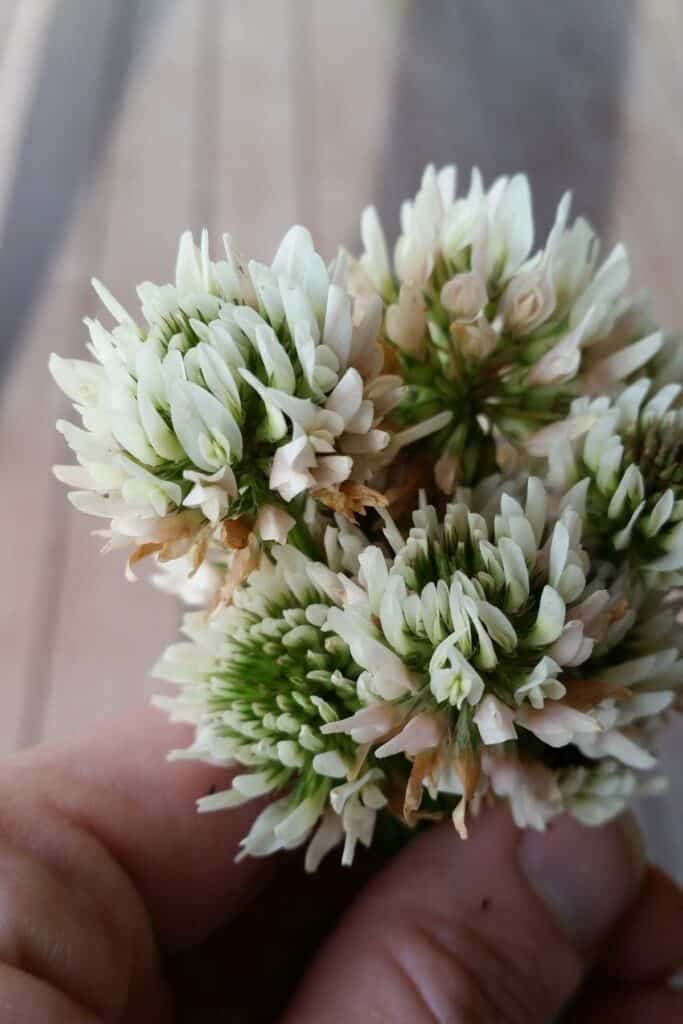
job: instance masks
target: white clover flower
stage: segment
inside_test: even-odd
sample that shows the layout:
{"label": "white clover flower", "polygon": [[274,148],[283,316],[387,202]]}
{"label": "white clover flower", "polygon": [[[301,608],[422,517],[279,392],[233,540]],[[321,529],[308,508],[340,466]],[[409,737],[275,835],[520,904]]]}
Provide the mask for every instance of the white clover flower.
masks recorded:
{"label": "white clover flower", "polygon": [[[200,811],[218,810],[271,794],[275,801],[261,812],[242,844],[242,854],[259,856],[308,843],[306,862],[311,871],[332,847],[343,842],[342,862],[351,863],[357,843],[368,846],[391,793],[403,791],[403,820],[410,826],[423,814],[452,813],[456,830],[466,838],[466,808],[478,809],[487,795],[508,800],[517,824],[539,828],[566,810],[584,819],[610,816],[626,794],[656,786],[640,778],[655,765],[653,740],[683,678],[677,604],[646,590],[635,576],[598,561],[594,568],[581,545],[581,519],[574,508],[554,505],[538,479],[530,478],[522,495],[519,480],[488,482],[447,509],[442,520],[428,504],[414,512],[413,527],[405,538],[385,513],[385,545],[369,544],[362,531],[341,519],[325,528],[320,546],[325,561],[314,561],[292,547],[275,546],[234,592],[232,606],[186,616],[184,630],[190,641],[170,647],[155,674],[182,687],[178,697],[157,699],[173,718],[193,722],[197,733],[189,749],[171,755],[243,767],[228,789],[201,799]],[[591,765],[611,764],[609,786]],[[426,791],[433,809],[420,810]]]}
{"label": "white clover flower", "polygon": [[104,519],[107,548],[133,546],[126,572],[150,554],[158,565],[151,582],[197,609],[184,617],[185,640],[169,647],[154,670],[179,692],[154,699],[173,719],[194,725],[193,741],[170,759],[197,759],[231,771],[225,786],[197,801],[202,814],[265,800],[242,843],[238,858],[304,847],[309,872],[338,845],[344,866],[387,824],[389,834],[449,814],[460,837],[467,838],[468,815],[505,800],[518,827],[543,829],[560,813],[597,825],[618,814],[632,797],[662,790],[655,770],[658,733],[673,709],[683,704],[683,420],[680,343],[657,328],[646,302],[625,297],[630,262],[622,245],[600,262],[597,237],[584,219],[569,222],[570,196],[563,197],[545,245],[535,250],[531,192],[525,175],[500,178],[487,190],[475,169],[467,193],[459,197],[455,167],[429,167],[416,196],[401,208],[401,233],[391,257],[375,210],[362,215],[363,254],[356,262],[343,253],[327,268],[303,227],[289,230],[270,265],[244,260],[225,235],[225,259],[211,261],[205,232],[197,249],[188,233],[181,238],[174,285],[141,284],[137,322],[97,281],[94,286],[116,324],[111,330],[89,320],[91,361],[51,358],[50,369],[82,421],[58,424],[78,463],[54,468],[76,507]]}
{"label": "white clover flower", "polygon": [[667,784],[664,778],[655,776],[645,780],[635,772],[626,770],[616,761],[607,759],[590,766],[581,766],[563,771],[559,774],[558,783],[560,789],[563,808],[584,824],[592,826],[599,826],[622,813],[630,801],[638,797],[658,794],[665,791]]}
{"label": "white clover flower", "polygon": [[482,767],[490,783],[491,792],[497,797],[507,801],[514,821],[518,828],[531,828],[543,832],[549,823],[563,811],[562,794],[556,773],[542,763],[521,759],[513,754],[502,756],[493,748],[486,750],[482,756]]}
{"label": "white clover flower", "polygon": [[598,266],[599,244],[593,231],[582,217],[569,224],[570,195],[563,196],[545,246],[535,253],[531,191],[525,175],[498,178],[487,191],[475,169],[467,194],[456,196],[456,169],[450,166],[438,171],[428,166],[415,199],[402,204],[400,233],[391,267],[381,226],[374,208],[365,209],[360,223],[364,252],[353,271],[353,286],[358,294],[378,293],[385,303],[385,330],[408,388],[394,416],[405,425],[450,409],[454,421],[435,439],[443,460],[437,474],[439,484],[452,494],[454,479],[469,483],[487,471],[496,429],[511,438],[523,438],[543,424],[563,418],[579,383],[589,392],[614,391],[655,358],[664,341],[642,304],[624,297],[630,262],[621,244]]}
{"label": "white clover flower", "polygon": [[[50,369],[82,418],[83,428],[62,421],[58,425],[80,465],[55,468],[59,478],[75,488],[69,498],[80,510],[112,520],[108,535],[116,545],[121,538],[137,540],[169,559],[206,544],[214,535],[229,547],[241,547],[247,535],[226,525],[236,519],[253,526],[263,539],[282,539],[302,514],[301,503],[309,493],[343,509],[344,501],[333,497],[349,483],[358,508],[366,494],[357,489],[404,444],[444,423],[421,424],[417,435],[391,435],[381,423],[401,397],[402,379],[381,373],[384,359],[379,339],[382,306],[378,298],[354,303],[348,289],[346,263],[342,256],[328,271],[305,229],[297,227],[287,233],[270,267],[252,261],[246,264],[225,235],[226,259],[210,261],[206,232],[198,250],[187,233],[181,238],[175,285],[140,285],[143,326],[139,325],[97,281],[94,286],[117,323],[111,332],[97,321],[88,321],[92,362],[51,357]],[[267,524],[258,515],[269,509]]]}
{"label": "white clover flower", "polygon": [[[674,610],[642,604],[642,591],[623,576],[593,568],[581,544],[581,518],[573,507],[561,508],[553,518],[550,498],[537,478],[527,481],[525,505],[499,487],[496,504],[485,486],[479,496],[487,515],[473,510],[473,498],[448,507],[442,522],[432,506],[423,506],[413,515],[414,525],[405,539],[387,518],[386,536],[394,551],[393,559],[373,545],[360,554],[357,578],[337,590],[338,599],[328,612],[324,628],[345,640],[359,669],[358,692],[366,706],[347,718],[324,725],[325,735],[346,734],[356,742],[370,745],[379,761],[402,752],[413,764],[406,790],[406,820],[420,807],[414,789],[426,784],[433,798],[438,797],[445,764],[455,766],[464,800],[453,821],[464,835],[464,804],[480,791],[484,750],[495,751],[494,766],[502,764],[491,792],[510,797],[528,757],[541,761],[534,786],[546,771],[553,796],[544,812],[515,809],[516,818],[538,825],[563,810],[554,773],[555,751],[568,751],[568,765],[608,757],[629,768],[648,770],[656,763],[650,752],[638,745],[633,723],[661,719],[683,677],[683,664],[666,633]],[[524,762],[509,768],[506,759],[510,744]],[[625,608],[624,588],[636,604]]]}
{"label": "white clover flower", "polygon": [[580,423],[580,430],[563,432],[561,423],[551,432],[542,432],[533,445],[534,451],[547,456],[549,484],[561,493],[570,492],[564,499],[585,515],[587,544],[606,557],[636,565],[651,586],[680,585],[683,580],[683,470],[680,463],[683,450],[683,413],[680,408],[681,384],[669,384],[655,392],[646,378],[627,387],[617,398],[576,399],[570,411],[571,422]]}
{"label": "white clover flower", "polygon": [[[175,719],[195,723],[196,737],[188,749],[173,752],[170,757],[199,759],[222,765],[243,765],[245,770],[233,777],[231,788],[199,799],[198,808],[203,812],[235,806],[267,793],[280,797],[259,815],[242,843],[242,854],[260,856],[311,841],[306,864],[312,870],[332,845],[344,841],[343,863],[352,863],[356,843],[370,845],[377,812],[387,803],[379,785],[385,776],[380,767],[369,765],[363,774],[354,778],[355,744],[342,735],[326,736],[321,727],[360,709],[356,681],[360,671],[343,640],[321,631],[331,601],[324,588],[318,585],[313,563],[294,548],[273,547],[272,558],[264,555],[246,583],[235,591],[233,603],[208,617],[202,613],[187,614],[183,628],[189,642],[172,645],[155,668],[156,676],[181,686],[179,697],[155,699]],[[354,528],[341,524],[330,531],[326,546],[351,571],[358,564],[339,538],[354,537]]]}

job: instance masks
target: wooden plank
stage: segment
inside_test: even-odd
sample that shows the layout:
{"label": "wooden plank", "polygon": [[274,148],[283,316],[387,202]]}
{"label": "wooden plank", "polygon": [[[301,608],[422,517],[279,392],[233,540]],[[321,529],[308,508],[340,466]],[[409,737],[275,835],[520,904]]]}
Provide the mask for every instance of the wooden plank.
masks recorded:
{"label": "wooden plank", "polygon": [[217,168],[214,224],[217,230],[231,233],[243,251],[251,257],[270,261],[277,244],[288,227],[304,214],[297,209],[292,129],[292,107],[290,89],[290,56],[287,44],[290,7],[288,0],[234,0],[228,5],[223,5],[223,18],[220,35],[219,118],[214,127]]}
{"label": "wooden plank", "polygon": [[614,184],[610,236],[624,240],[631,250],[634,283],[651,289],[658,317],[663,322],[674,326],[683,324],[683,296],[680,285],[681,239],[680,227],[683,214],[683,141],[679,127],[683,96],[683,78],[677,44],[683,30],[683,9],[677,0],[660,0],[655,4],[640,0],[635,7],[631,50],[621,120],[621,151]]}
{"label": "wooden plank", "polygon": [[2,114],[0,121],[0,220],[4,219],[4,214],[8,193],[15,170],[22,130],[40,62],[46,35],[55,5],[55,0],[33,0],[29,3],[18,4],[18,0],[4,0],[0,7],[0,95],[2,99]]}
{"label": "wooden plank", "polygon": [[4,58],[10,43],[12,33],[20,8],[19,0],[5,0],[0,7],[0,63]]}
{"label": "wooden plank", "polygon": [[[298,145],[297,178],[300,184],[301,204],[305,201],[322,254],[331,259],[339,245],[358,249],[360,216],[363,206],[378,201],[382,189],[381,172],[389,141],[388,126],[398,65],[399,45],[406,23],[407,5],[391,0],[370,4],[360,0],[349,0],[342,4],[311,4],[304,0],[296,0],[296,31],[290,39],[293,71],[294,109]],[[308,137],[315,139],[312,155],[304,148]],[[391,216],[398,221],[397,209]]]}
{"label": "wooden plank", "polygon": [[[178,235],[194,221],[194,178],[202,164],[191,142],[197,115],[198,30],[202,4],[176,4],[167,20],[160,23],[153,43],[139,69],[104,162],[103,172],[111,182],[110,214],[105,248],[99,264],[80,267],[84,281],[93,273],[102,278],[122,302],[135,308],[134,286],[143,279],[168,280],[172,278]],[[99,553],[100,542],[87,533],[96,524],[68,507],[63,493],[60,507],[66,523],[56,635],[42,733],[47,738],[68,736],[103,715],[146,697],[154,688],[146,673],[177,630],[178,610],[174,601],[142,583],[132,584],[125,582],[121,553],[103,559]],[[97,310],[106,322],[107,313]],[[81,329],[80,344],[86,340]]]}
{"label": "wooden plank", "polygon": [[[0,562],[6,584],[0,590],[0,648],[3,658],[3,713],[0,719],[0,750],[7,751],[32,738],[34,721],[41,704],[55,621],[55,571],[61,545],[60,518],[57,486],[50,473],[57,449],[54,421],[67,407],[47,374],[46,363],[51,348],[61,346],[66,355],[74,352],[69,339],[76,335],[86,301],[81,267],[97,263],[107,206],[101,188],[94,188],[90,196],[82,200],[71,231],[52,256],[52,267],[42,296],[34,293],[31,280],[26,280],[26,306],[38,303],[0,397],[0,478],[5,482],[0,523]],[[38,72],[52,4],[35,3],[35,22],[16,21],[12,45],[18,47],[18,56],[9,55],[4,67],[9,93],[17,98],[33,94],[32,79]],[[86,115],[78,129],[85,132],[97,113],[98,88],[83,108]],[[23,126],[17,122],[13,129],[17,148],[22,140]],[[15,66],[17,79],[10,79],[10,68]],[[14,153],[8,154],[14,176]],[[44,162],[45,174],[50,172],[50,163]],[[31,80],[22,81],[29,68]]]}
{"label": "wooden plank", "polygon": [[79,319],[85,300],[81,266],[96,259],[104,207],[99,201],[84,204],[72,233],[56,256],[53,272],[26,339],[3,390],[0,405],[0,477],[9,483],[3,490],[0,556],[5,584],[0,590],[0,648],[4,662],[3,713],[0,719],[0,750],[14,749],[30,731],[25,714],[32,715],[31,689],[35,681],[40,690],[43,652],[49,652],[54,608],[50,606],[54,562],[61,539],[56,525],[60,514],[58,506],[64,499],[50,473],[56,450],[54,421],[66,409],[47,372],[46,365],[50,348],[79,331]]}

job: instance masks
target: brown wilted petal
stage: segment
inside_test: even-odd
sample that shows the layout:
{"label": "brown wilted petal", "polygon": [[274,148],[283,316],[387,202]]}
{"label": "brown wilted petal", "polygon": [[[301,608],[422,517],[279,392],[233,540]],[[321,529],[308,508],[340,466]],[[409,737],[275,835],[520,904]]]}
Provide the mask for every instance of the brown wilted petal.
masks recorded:
{"label": "brown wilted petal", "polygon": [[427,460],[418,458],[398,460],[392,472],[392,484],[387,489],[385,495],[391,515],[395,520],[399,520],[405,515],[411,514],[418,505],[418,495],[421,490],[427,490],[433,482],[433,463]]}
{"label": "brown wilted petal", "polygon": [[234,551],[225,579],[209,612],[210,616],[215,615],[218,611],[231,603],[235,592],[247,576],[259,565],[259,551],[258,546],[252,537],[251,541],[244,547]]}
{"label": "brown wilted petal", "polygon": [[481,774],[481,757],[478,749],[474,749],[470,747],[464,747],[456,751],[455,758],[455,766],[463,786],[463,793],[466,800],[470,800],[474,796]]}
{"label": "brown wilted petal", "polygon": [[126,567],[126,577],[132,581],[138,579],[132,569],[136,564],[149,556],[162,550],[163,544],[159,542],[148,542],[138,546],[131,554],[128,559]]}
{"label": "brown wilted petal", "polygon": [[612,682],[587,679],[581,679],[569,683],[566,694],[559,702],[580,711],[588,711],[602,701],[609,698],[617,700],[626,700],[632,696],[632,691],[616,682]]}
{"label": "brown wilted petal", "polygon": [[418,812],[422,801],[424,780],[434,772],[438,757],[438,750],[430,749],[419,753],[414,759],[409,779],[406,786],[403,807],[403,817],[406,823],[412,827],[418,819]]}
{"label": "brown wilted petal", "polygon": [[333,511],[342,515],[352,523],[357,524],[357,515],[364,515],[367,508],[385,508],[388,504],[387,496],[359,482],[347,480],[334,488],[322,488],[313,492],[313,496],[322,504]]}
{"label": "brown wilted petal", "polygon": [[248,545],[250,536],[253,528],[253,522],[249,517],[243,516],[236,519],[224,519],[221,525],[221,541],[225,547],[238,550],[243,549]]}
{"label": "brown wilted petal", "polygon": [[614,623],[620,621],[627,613],[629,609],[629,602],[625,599],[621,599],[609,610],[609,619],[610,623]]}

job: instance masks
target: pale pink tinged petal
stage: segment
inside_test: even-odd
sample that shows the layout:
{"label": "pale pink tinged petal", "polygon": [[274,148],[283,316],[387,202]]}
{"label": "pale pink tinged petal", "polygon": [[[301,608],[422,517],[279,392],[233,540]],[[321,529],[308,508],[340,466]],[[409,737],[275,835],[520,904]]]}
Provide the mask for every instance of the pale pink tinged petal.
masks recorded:
{"label": "pale pink tinged petal", "polygon": [[323,332],[323,344],[330,348],[337,356],[342,368],[347,366],[350,352],[352,336],[352,315],[351,300],[345,289],[334,283],[329,288]]}
{"label": "pale pink tinged petal", "polygon": [[273,460],[270,477],[270,487],[280,493],[286,502],[314,483],[313,477],[305,470],[316,465],[315,455],[306,436],[302,436],[278,448],[275,453]]}
{"label": "pale pink tinged petal", "polygon": [[567,610],[567,618],[568,622],[576,620],[582,622],[585,627],[590,625],[603,613],[610,601],[610,596],[608,590],[599,590],[594,592],[587,598],[579,604],[572,607]]}
{"label": "pale pink tinged petal", "polygon": [[548,260],[544,260],[540,266],[528,272],[522,272],[513,278],[506,289],[502,302],[502,309],[506,330],[512,333],[529,334],[550,317],[555,307],[555,294]]}
{"label": "pale pink tinged petal", "polygon": [[215,525],[227,509],[230,502],[237,494],[237,486],[233,471],[228,465],[209,475],[194,471],[186,471],[183,476],[195,484],[184,500],[183,505],[189,508],[199,508],[210,522]]}
{"label": "pale pink tinged petal", "polygon": [[596,642],[593,638],[584,636],[580,646],[575,655],[572,659],[566,662],[566,667],[577,667],[585,663],[591,656]]}
{"label": "pale pink tinged petal", "polygon": [[343,574],[339,574],[339,578],[341,587],[343,592],[343,596],[340,602],[346,607],[351,605],[358,604],[364,606],[367,602],[368,596],[366,591],[356,583]]}
{"label": "pale pink tinged petal", "polygon": [[280,544],[284,544],[290,531],[295,524],[295,519],[283,509],[273,505],[265,505],[261,510],[257,518],[254,528],[255,532],[265,541],[274,541]]}
{"label": "pale pink tinged petal", "polygon": [[513,756],[493,756],[485,751],[482,756],[483,771],[490,777],[492,791],[498,796],[509,800],[511,812],[516,825],[520,828],[531,827],[540,830],[544,830],[548,822],[557,815],[560,809],[561,795],[554,774],[541,764],[530,762],[522,763]]}
{"label": "pale pink tinged petal", "polygon": [[322,726],[320,731],[325,735],[332,734],[347,734],[357,743],[362,744],[375,742],[394,730],[403,721],[404,715],[396,705],[388,703],[379,703],[362,709],[346,719],[328,723]]}
{"label": "pale pink tinged petal", "polygon": [[[361,434],[366,434],[372,427],[376,417],[376,412],[373,402],[368,400],[363,400],[358,409],[352,416],[348,416],[346,420],[346,431]],[[379,419],[379,413],[377,413],[377,419]]]}
{"label": "pale pink tinged petal", "polygon": [[329,395],[325,403],[325,409],[339,415],[345,423],[356,414],[361,405],[363,394],[363,381],[356,368],[349,368]]}
{"label": "pale pink tinged petal", "polygon": [[514,724],[514,711],[490,693],[481,702],[473,719],[478,728],[482,740],[486,745],[502,743],[516,738],[517,734]]}
{"label": "pale pink tinged petal", "polygon": [[533,733],[540,739],[552,747],[558,748],[578,741],[581,736],[589,736],[600,732],[601,726],[593,717],[562,704],[545,702],[543,709],[536,710],[525,704],[518,709],[515,715],[516,722]]}
{"label": "pale pink tinged petal", "polygon": [[643,770],[649,770],[657,764],[656,758],[630,738],[618,730],[612,729],[594,737],[576,739],[578,747],[586,756],[597,759],[608,757],[613,757],[627,766]]}
{"label": "pale pink tinged petal", "polygon": [[594,424],[597,418],[595,414],[586,414],[567,419],[544,428],[538,431],[525,441],[525,447],[529,454],[540,457],[551,455],[555,445],[562,439],[574,440],[587,433]]}
{"label": "pale pink tinged petal", "polygon": [[155,516],[143,517],[131,515],[128,508],[127,514],[113,519],[111,529],[128,537],[146,541],[168,542],[185,538],[194,538],[205,525],[201,514],[193,510],[188,510],[169,516]]}
{"label": "pale pink tinged petal", "polygon": [[546,353],[532,369],[527,379],[528,384],[562,383],[573,379],[577,374],[581,360],[581,346],[590,313],[578,326]]}
{"label": "pale pink tinged petal", "polygon": [[383,313],[383,303],[378,294],[357,299],[354,306],[354,326],[349,363],[357,368],[364,378],[374,375],[370,371],[370,365],[375,362],[378,356],[383,362],[381,349],[376,343],[381,328]]}
{"label": "pale pink tinged petal", "polygon": [[371,454],[380,452],[387,448],[391,440],[391,436],[388,432],[380,430],[372,430],[363,435],[347,434],[341,440],[339,446],[341,451],[346,454],[353,455]]}
{"label": "pale pink tinged petal", "polygon": [[600,361],[592,368],[585,381],[585,390],[589,395],[599,394],[613,385],[625,379],[652,359],[662,346],[663,334],[659,331],[621,349]]}
{"label": "pale pink tinged petal", "polygon": [[[573,665],[581,663],[575,660],[585,648],[583,630],[583,624],[577,619],[566,623],[560,636],[550,649],[549,654],[560,666]],[[592,641],[588,648],[588,655],[592,649]]]}
{"label": "pale pink tinged petal", "polygon": [[312,563],[307,566],[306,571],[313,584],[332,601],[340,605],[344,603],[344,598],[345,594],[343,583],[346,577],[334,572],[326,566],[320,563]]}
{"label": "pale pink tinged petal", "polygon": [[440,297],[442,306],[457,320],[468,322],[473,321],[478,317],[488,300],[485,281],[480,274],[471,271],[455,275],[443,286]]}
{"label": "pale pink tinged petal", "polygon": [[322,488],[329,487],[344,481],[349,477],[353,468],[353,460],[349,457],[338,455],[340,456],[327,456],[319,459],[317,467],[312,472],[313,479],[316,487]]}
{"label": "pale pink tinged petal", "polygon": [[427,712],[423,712],[409,720],[401,732],[377,749],[375,753],[380,758],[393,755],[402,752],[409,756],[413,756],[425,750],[438,747],[445,735],[445,723],[443,718]]}
{"label": "pale pink tinged petal", "polygon": [[426,310],[422,290],[419,286],[403,284],[399,294],[399,301],[388,308],[386,314],[386,328],[388,337],[403,351],[418,358],[422,356],[424,349],[424,338],[426,326]]}

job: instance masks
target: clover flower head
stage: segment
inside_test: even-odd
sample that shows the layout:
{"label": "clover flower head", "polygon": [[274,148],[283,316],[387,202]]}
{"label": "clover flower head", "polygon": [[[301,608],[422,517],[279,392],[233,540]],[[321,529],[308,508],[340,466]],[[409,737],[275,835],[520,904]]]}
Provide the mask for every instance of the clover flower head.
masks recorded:
{"label": "clover flower head", "polygon": [[[487,518],[462,500],[448,507],[442,519],[429,504],[416,511],[405,538],[385,513],[385,543],[370,545],[362,532],[340,519],[325,529],[321,561],[288,547],[274,547],[233,595],[233,603],[210,616],[191,612],[183,627],[191,642],[171,647],[157,667],[157,675],[181,685],[181,696],[159,701],[172,715],[195,723],[196,741],[181,756],[244,766],[228,790],[201,799],[200,810],[215,810],[271,793],[276,799],[257,819],[242,848],[255,856],[307,843],[310,868],[332,846],[344,841],[343,862],[351,862],[356,843],[370,844],[378,811],[391,806],[409,826],[422,817],[451,813],[460,835],[467,835],[465,812],[490,799],[506,799],[518,824],[541,827],[564,810],[596,818],[616,813],[630,793],[650,785],[640,777],[655,766],[648,721],[660,721],[671,704],[683,670],[672,627],[675,612],[636,586],[634,611],[624,607],[625,576],[594,568],[581,543],[581,521],[572,507],[553,515],[549,495],[538,479],[528,478],[523,505],[499,483],[497,509]],[[609,784],[590,767],[603,762],[621,766],[624,776]]]}
{"label": "clover flower head", "polygon": [[93,361],[51,358],[51,371],[82,419],[82,428],[64,421],[57,424],[78,458],[78,466],[56,467],[59,478],[76,489],[69,497],[79,509],[111,520],[108,535],[113,545],[130,540],[168,560],[217,538],[229,547],[243,547],[249,531],[229,525],[236,520],[251,527],[261,539],[283,542],[300,514],[300,503],[309,493],[344,507],[339,493],[365,484],[376,464],[419,436],[392,436],[381,423],[401,397],[402,379],[383,373],[383,352],[379,340],[381,305],[379,298],[355,304],[348,290],[346,263],[342,256],[328,270],[304,228],[290,229],[269,266],[243,259],[225,235],[225,260],[211,261],[205,232],[198,249],[187,232],[181,239],[174,285],[140,285],[142,327],[97,281],[94,286],[117,324],[109,331],[98,321],[87,321]]}
{"label": "clover flower head", "polygon": [[527,178],[522,174],[497,179],[487,191],[475,169],[467,194],[456,196],[456,169],[451,166],[438,171],[429,165],[414,200],[403,203],[400,234],[391,264],[377,214],[371,207],[364,212],[361,227],[364,250],[355,272],[355,288],[363,294],[376,290],[386,302],[385,331],[408,387],[395,415],[405,423],[449,409],[454,413],[452,421],[438,436],[437,480],[451,494],[453,478],[470,482],[487,471],[496,430],[516,439],[564,416],[579,385],[589,391],[614,389],[654,358],[663,342],[663,334],[623,296],[629,275],[629,261],[624,246],[617,246],[603,263],[598,265],[599,243],[592,229],[582,217],[569,224],[570,195],[564,195],[544,247],[535,252],[531,192]]}
{"label": "clover flower head", "polygon": [[558,750],[569,767],[610,756],[632,769],[648,770],[656,764],[647,741],[640,736],[640,719],[660,717],[673,701],[682,666],[670,632],[672,611],[643,603],[631,610],[622,598],[624,579],[594,568],[581,542],[581,518],[570,505],[551,514],[551,498],[538,479],[529,478],[524,505],[500,487],[497,510],[489,520],[463,501],[448,507],[442,520],[430,505],[414,513],[414,525],[405,539],[389,521],[385,530],[394,557],[371,545],[359,556],[358,586],[346,586],[342,606],[330,608],[325,628],[344,639],[361,671],[358,688],[366,706],[347,720],[326,725],[324,733],[346,732],[360,742],[374,742],[378,760],[401,752],[413,761],[405,793],[404,814],[408,821],[419,812],[424,787],[437,800],[446,779],[449,791],[464,794],[453,819],[463,834],[465,803],[487,792],[511,798],[505,779],[523,779],[533,757],[552,780],[554,815],[566,808],[556,778]]}
{"label": "clover flower head", "polygon": [[[211,811],[233,806],[272,793],[279,797],[260,814],[242,844],[242,854],[258,856],[308,843],[307,866],[312,870],[331,847],[344,840],[343,862],[351,862],[357,842],[370,845],[377,811],[387,803],[379,786],[384,772],[373,764],[356,773],[356,746],[346,736],[325,736],[323,724],[354,713],[359,706],[355,683],[359,672],[344,641],[321,630],[331,600],[319,584],[321,572],[332,578],[332,569],[312,562],[293,548],[274,547],[270,557],[264,555],[246,583],[235,592],[233,603],[209,617],[199,611],[186,616],[183,629],[190,642],[172,645],[156,667],[155,675],[181,686],[179,697],[156,699],[176,720],[189,721],[197,727],[193,744],[170,756],[241,766],[229,789],[200,799],[199,811]],[[326,543],[334,564],[352,569],[354,529],[344,523],[330,529]]]}
{"label": "clover flower head", "polygon": [[105,520],[106,548],[131,547],[127,573],[149,554],[157,563],[150,582],[187,605],[182,641],[167,648],[154,672],[178,691],[154,700],[172,718],[194,726],[192,743],[169,757],[204,761],[227,770],[225,786],[198,799],[200,813],[263,800],[237,856],[260,856],[304,846],[308,871],[337,846],[345,866],[376,837],[405,836],[420,823],[450,815],[457,833],[466,839],[470,817],[503,800],[518,827],[542,829],[563,812],[596,826],[619,813],[633,797],[660,792],[665,782],[656,774],[658,735],[674,709],[683,707],[683,418],[681,341],[656,325],[647,300],[626,296],[630,262],[621,244],[601,261],[597,236],[584,218],[570,219],[570,196],[562,197],[546,241],[535,248],[531,190],[524,174],[498,178],[488,189],[475,169],[466,193],[458,194],[456,168],[429,166],[415,197],[400,208],[400,234],[391,258],[377,213],[369,207],[361,217],[362,254],[325,264],[304,227],[290,229],[269,265],[242,258],[228,235],[223,258],[212,260],[205,231],[197,247],[188,232],[181,237],[174,284],[139,286],[140,312],[133,318],[98,281],[94,286],[115,324],[88,320],[90,360],[51,358],[50,369],[81,421],[58,423],[77,464],[54,467],[76,507]]}
{"label": "clover flower head", "polygon": [[644,378],[626,388],[617,398],[578,399],[572,404],[568,425],[559,424],[532,439],[533,449],[547,456],[549,484],[561,492],[572,490],[570,499],[585,517],[587,538],[595,549],[609,550],[612,559],[635,565],[653,587],[679,586],[683,581],[683,479],[683,413],[680,406],[681,385],[672,383],[655,391],[650,381]]}

